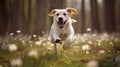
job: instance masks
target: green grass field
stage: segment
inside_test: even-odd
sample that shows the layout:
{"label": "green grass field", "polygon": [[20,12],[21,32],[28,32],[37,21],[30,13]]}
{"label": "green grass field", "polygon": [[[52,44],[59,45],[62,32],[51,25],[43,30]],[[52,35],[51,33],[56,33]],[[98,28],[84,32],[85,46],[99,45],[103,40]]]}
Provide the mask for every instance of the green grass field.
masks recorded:
{"label": "green grass field", "polygon": [[65,50],[63,50],[62,45],[63,44],[58,44],[58,54],[56,55],[54,55],[53,45],[50,41],[50,40],[49,36],[45,35],[41,37],[40,36],[32,35],[33,36],[18,34],[20,35],[8,35],[5,37],[1,37],[0,40],[0,67],[86,67],[89,61],[94,60],[99,64],[99,67],[120,67],[120,60],[116,61],[115,58],[118,56],[120,56],[120,39],[119,34],[115,34],[109,35],[105,33],[103,34],[87,34],[79,35],[81,34],[76,34],[74,38],[75,38],[73,44],[72,42],[71,49],[69,55],[67,54]]}

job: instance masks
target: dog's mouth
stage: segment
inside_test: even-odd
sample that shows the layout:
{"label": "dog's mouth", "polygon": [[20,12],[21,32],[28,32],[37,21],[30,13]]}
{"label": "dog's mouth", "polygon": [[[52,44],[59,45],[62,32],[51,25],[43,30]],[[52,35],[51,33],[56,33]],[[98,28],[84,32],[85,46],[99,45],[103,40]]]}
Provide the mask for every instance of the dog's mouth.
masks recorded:
{"label": "dog's mouth", "polygon": [[68,20],[64,21],[65,22],[61,21],[57,22],[59,27],[59,28],[63,28],[64,26],[67,21]]}

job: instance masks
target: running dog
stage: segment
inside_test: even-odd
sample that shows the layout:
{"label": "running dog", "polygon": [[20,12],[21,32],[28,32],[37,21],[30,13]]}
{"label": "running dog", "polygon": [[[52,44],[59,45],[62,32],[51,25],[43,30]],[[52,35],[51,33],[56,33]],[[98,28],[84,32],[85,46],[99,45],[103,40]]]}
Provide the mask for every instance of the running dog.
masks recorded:
{"label": "running dog", "polygon": [[78,11],[76,9],[72,8],[67,8],[65,9],[53,9],[49,14],[49,16],[53,17],[53,23],[51,27],[50,34],[51,41],[54,43],[54,50],[56,55],[57,53],[57,48],[56,43],[61,43],[61,41],[64,41],[63,45],[63,49],[66,50],[70,48],[70,45],[73,40],[74,32],[74,30],[72,24],[73,23],[77,21],[73,19],[72,20],[70,16],[73,15],[77,15],[78,13]]}

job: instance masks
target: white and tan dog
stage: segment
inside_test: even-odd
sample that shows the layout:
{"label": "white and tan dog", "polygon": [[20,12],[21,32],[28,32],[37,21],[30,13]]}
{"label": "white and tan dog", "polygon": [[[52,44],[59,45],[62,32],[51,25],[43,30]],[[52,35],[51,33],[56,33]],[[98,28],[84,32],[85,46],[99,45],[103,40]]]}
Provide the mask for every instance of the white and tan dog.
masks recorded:
{"label": "white and tan dog", "polygon": [[78,11],[76,9],[72,8],[68,8],[64,9],[54,9],[49,13],[50,14],[48,15],[53,17],[53,23],[51,27],[50,34],[51,40],[54,44],[54,50],[56,55],[57,51],[56,43],[60,43],[61,41],[65,41],[63,45],[63,49],[65,49],[65,50],[70,48],[70,45],[73,40],[74,32],[74,30],[72,24],[73,22],[77,22],[75,21],[77,20],[71,19],[70,15],[77,15],[78,13]]}

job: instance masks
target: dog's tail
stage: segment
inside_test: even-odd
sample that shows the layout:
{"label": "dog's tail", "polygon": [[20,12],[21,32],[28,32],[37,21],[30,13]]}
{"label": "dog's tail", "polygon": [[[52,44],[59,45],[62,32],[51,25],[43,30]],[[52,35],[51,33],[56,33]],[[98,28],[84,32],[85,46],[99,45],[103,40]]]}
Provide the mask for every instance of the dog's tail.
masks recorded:
{"label": "dog's tail", "polygon": [[78,20],[72,19],[71,18],[72,23],[76,23],[77,21]]}

